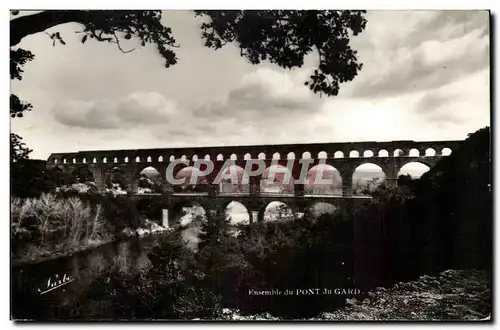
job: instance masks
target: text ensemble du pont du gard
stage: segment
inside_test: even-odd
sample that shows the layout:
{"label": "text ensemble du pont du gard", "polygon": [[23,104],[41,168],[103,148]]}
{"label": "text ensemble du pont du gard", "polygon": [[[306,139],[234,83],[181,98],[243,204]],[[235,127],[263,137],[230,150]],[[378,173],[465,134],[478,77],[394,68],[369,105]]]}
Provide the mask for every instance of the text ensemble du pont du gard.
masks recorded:
{"label": "text ensemble du pont du gard", "polygon": [[355,295],[361,293],[360,289],[354,288],[334,288],[330,289],[326,288],[309,288],[307,289],[291,289],[281,290],[277,289],[267,290],[255,290],[251,289],[247,291],[249,295],[261,296],[280,295],[316,295]]}

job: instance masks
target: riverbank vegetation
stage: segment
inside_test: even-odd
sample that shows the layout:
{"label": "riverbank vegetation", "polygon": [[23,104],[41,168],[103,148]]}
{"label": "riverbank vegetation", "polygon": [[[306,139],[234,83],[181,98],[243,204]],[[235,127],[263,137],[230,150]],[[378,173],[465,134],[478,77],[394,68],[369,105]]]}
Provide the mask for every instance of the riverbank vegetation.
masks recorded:
{"label": "riverbank vegetation", "polygon": [[[215,216],[202,223],[195,250],[183,237],[183,228],[164,235],[160,243],[147,255],[151,263],[150,268],[133,271],[109,267],[83,291],[74,305],[60,306],[51,313],[61,319],[224,319],[226,310],[237,310],[242,317],[267,313],[279,319],[304,319],[315,318],[343,307],[350,301],[368,302],[352,309],[354,314],[366,307],[366,315],[357,314],[360,319],[403,318],[414,306],[405,305],[405,299],[395,299],[394,313],[385,318],[371,309],[377,287],[389,288],[400,282],[413,284],[412,290],[393,291],[399,295],[409,295],[407,302],[451,302],[466,296],[445,296],[443,282],[458,290],[462,282],[461,275],[442,280],[440,273],[450,269],[480,269],[479,275],[479,282],[472,279],[468,284],[477,295],[466,304],[479,302],[482,307],[436,303],[420,315],[423,319],[481,318],[488,313],[490,285],[488,275],[492,268],[491,250],[492,244],[491,163],[489,148],[490,130],[486,128],[473,134],[456,150],[418,180],[401,179],[397,188],[381,186],[373,192],[373,202],[348,211],[338,211],[333,215],[313,216],[309,213],[300,219],[251,224],[234,230],[223,216]],[[104,202],[104,217],[135,219],[123,204],[114,209]],[[359,289],[354,293],[298,295],[296,289]],[[465,313],[452,314],[448,308],[459,306]],[[420,280],[423,275],[440,277],[432,280]],[[281,292],[281,294],[254,294],[250,292]],[[335,319],[352,319],[344,314]],[[283,294],[291,289],[296,294]],[[435,296],[422,299],[427,293]],[[467,312],[468,308],[478,313]]]}
{"label": "riverbank vegetation", "polygon": [[[376,287],[390,287],[399,282],[409,283],[415,287],[404,294],[415,295],[405,301],[429,301],[429,307],[418,317],[426,319],[473,318],[480,318],[488,314],[490,282],[483,279],[491,270],[492,222],[489,143],[490,133],[487,128],[473,134],[452,154],[418,180],[401,179],[398,187],[392,188],[381,186],[373,193],[374,201],[350,212],[338,212],[333,216],[326,215],[319,218],[306,217],[292,221],[252,224],[242,228],[238,235],[231,234],[227,222],[218,217],[204,224],[197,251],[186,248],[180,232],[171,233],[149,255],[152,265],[149,270],[135,273],[125,273],[110,269],[91,290],[90,296],[100,297],[84,306],[100,306],[99,310],[81,309],[76,318],[92,315],[96,318],[160,319],[224,318],[224,309],[238,310],[241,315],[269,313],[275,317],[299,319],[315,317],[344,306],[347,301],[370,301]],[[478,290],[482,311],[475,313],[449,313],[450,304],[437,303],[433,308],[430,300],[443,302],[437,295],[449,294],[437,291],[446,289],[441,282],[454,286],[453,290],[459,290],[461,274],[451,278],[452,285],[437,274],[448,269],[482,269],[478,284],[472,279],[467,290]],[[359,294],[340,294],[288,295],[282,294],[254,295],[250,291],[283,291],[311,288],[355,288],[361,290]],[[403,298],[394,308],[412,312]],[[112,300],[99,295],[92,291],[111,292]],[[424,275],[440,277],[432,281],[418,279]],[[404,313],[389,314],[388,318],[404,318]],[[427,300],[418,298],[420,294],[435,294]],[[463,310],[476,308],[457,304]],[[381,319],[373,314],[364,318]],[[459,295],[451,299],[461,299]]]}
{"label": "riverbank vegetation", "polygon": [[11,258],[14,263],[33,262],[62,256],[98,246],[119,239],[137,235],[142,235],[152,232],[157,232],[164,229],[150,221],[139,213],[131,202],[126,199],[110,195],[80,194],[75,193],[61,194],[44,193],[39,197],[31,197],[23,198],[15,197],[11,198]]}
{"label": "riverbank vegetation", "polygon": [[75,197],[64,199],[58,199],[54,194],[44,194],[38,198],[11,198],[11,227],[12,259],[32,259],[64,251],[67,253],[85,247],[97,245],[110,239],[111,233],[103,216],[103,211],[100,205],[94,207]]}

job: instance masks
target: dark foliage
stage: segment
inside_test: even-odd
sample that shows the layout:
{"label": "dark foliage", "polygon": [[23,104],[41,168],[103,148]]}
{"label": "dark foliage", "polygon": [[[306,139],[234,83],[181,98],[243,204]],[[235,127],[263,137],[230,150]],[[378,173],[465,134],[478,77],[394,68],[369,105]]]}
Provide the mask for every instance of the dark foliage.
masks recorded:
{"label": "dark foliage", "polygon": [[[349,45],[351,35],[356,36],[364,30],[367,22],[363,15],[366,11],[338,10],[282,10],[208,11],[198,10],[195,15],[206,19],[201,26],[201,34],[207,48],[219,49],[229,42],[235,44],[241,49],[241,55],[253,64],[257,64],[265,60],[284,68],[294,68],[303,66],[305,56],[314,50],[318,52],[319,64],[307,84],[314,93],[324,93],[328,95],[337,95],[340,83],[352,80],[361,68],[354,50]],[[12,19],[10,24],[11,32],[11,46],[17,45],[25,36],[43,31],[57,25],[71,22],[78,23],[82,28],[82,44],[89,39],[116,44],[120,51],[128,53],[121,46],[120,41],[138,38],[144,47],[147,43],[155,44],[167,67],[178,63],[174,49],[178,47],[169,27],[162,25],[162,14],[160,10],[128,11],[106,10],[98,11],[71,10],[43,11],[44,12]],[[27,61],[33,59],[34,55],[28,51],[16,50],[11,56],[11,77],[19,77],[22,65]],[[67,44],[57,31],[50,35],[54,43]]]}
{"label": "dark foliage", "polygon": [[[349,214],[338,214],[334,217],[326,216],[316,220],[306,218],[289,222],[263,223],[253,224],[242,229],[237,236],[231,234],[227,223],[219,216],[204,225],[198,252],[194,254],[178,248],[179,244],[176,240],[171,240],[157,249],[152,259],[154,269],[170,269],[175,265],[185,272],[183,284],[191,288],[193,295],[181,304],[178,296],[170,295],[159,289],[154,292],[161,297],[189,309],[201,303],[205,308],[203,316],[209,311],[214,313],[209,318],[216,317],[220,307],[237,308],[243,313],[254,313],[266,311],[278,316],[298,318],[314,316],[321,312],[342,306],[347,295],[250,295],[249,290],[261,291],[318,288],[359,288],[364,292],[379,286],[388,286],[398,281],[414,279],[423,274],[436,273],[446,268],[491,268],[491,195],[490,182],[489,130],[485,129],[471,135],[460,148],[419,180],[400,178],[400,187],[392,188],[382,186],[374,192],[374,202],[359,208]],[[210,300],[195,289],[203,289],[213,294]],[[159,275],[155,273],[156,278],[173,275]]]}
{"label": "dark foliage", "polygon": [[490,268],[492,264],[492,225],[493,221],[492,200],[491,133],[488,126],[470,135],[459,148],[423,176],[415,189],[415,204],[414,209],[425,222],[427,239],[420,244],[437,247],[442,253],[440,259],[436,261],[440,268]]}
{"label": "dark foliage", "polygon": [[17,50],[10,49],[10,78],[15,79],[22,80],[22,74],[23,72],[22,67],[29,61],[34,60],[34,54],[29,51],[21,49],[15,49]]}
{"label": "dark foliage", "polygon": [[[79,317],[108,318],[110,314],[118,318],[146,319],[157,318],[183,319],[220,317],[223,308],[239,309],[242,314],[265,312],[286,318],[305,318],[340,307],[350,295],[298,295],[296,289],[312,289],[359,288],[362,292],[357,300],[363,300],[365,292],[380,286],[390,286],[396,282],[417,279],[420,275],[437,273],[445,269],[491,269],[492,223],[490,135],[489,127],[473,134],[455,151],[418,180],[400,179],[400,186],[394,188],[382,186],[373,192],[373,202],[346,213],[337,212],[334,216],[325,215],[316,220],[307,216],[301,219],[253,224],[241,227],[237,233],[221,215],[209,214],[209,221],[204,224],[197,251],[186,249],[180,230],[166,235],[164,241],[148,255],[153,267],[148,272],[124,274],[112,270],[91,287],[85,309],[102,301],[107,307],[100,312],[83,309]],[[295,294],[253,295],[250,291],[292,290]],[[128,213],[118,215],[108,214],[112,217],[131,220],[135,215]],[[144,203],[141,212],[158,209],[155,205]],[[119,209],[126,209],[126,205],[116,204]]]}
{"label": "dark foliage", "polygon": [[[10,175],[11,196],[24,198],[27,197],[38,197],[43,193],[55,192],[56,187],[66,186],[78,183],[88,183],[93,181],[93,176],[91,171],[84,166],[77,168],[72,172],[66,172],[59,168],[55,167],[51,168],[47,168],[45,160],[35,160],[24,158],[18,158],[16,162],[11,162]],[[90,190],[90,193],[98,193],[96,188]],[[78,196],[76,190],[73,195]]]}
{"label": "dark foliage", "polygon": [[164,206],[162,202],[155,199],[142,199],[137,201],[135,206],[138,212],[144,217],[149,220],[156,221],[154,222],[160,223],[162,222],[163,210]]}
{"label": "dark foliage", "polygon": [[[260,11],[196,11],[196,15],[205,18],[205,22],[201,25],[201,36],[205,41],[205,46],[214,49],[219,49],[227,43],[237,44],[241,51],[241,55],[255,65],[265,60],[284,68],[297,68],[303,65],[305,56],[314,50],[318,52],[319,66],[305,83],[315,93],[323,93],[328,96],[337,95],[339,91],[339,84],[353,80],[363,66],[357,59],[356,52],[349,45],[351,34],[356,35],[363,31],[366,25],[365,11],[353,11],[349,10],[337,11],[262,10]],[[178,59],[174,50],[178,47],[171,28],[162,24],[162,12],[158,10],[128,11],[122,10],[48,10],[39,13],[12,18],[10,22],[10,46],[14,47],[25,37],[65,23],[77,23],[82,29],[76,32],[82,35],[81,41],[84,45],[89,39],[115,44],[122,53],[129,53],[135,49],[124,50],[122,44],[124,40],[136,39],[140,41],[141,45],[154,44],[164,61],[167,68],[177,63]],[[10,53],[10,79],[22,79],[23,67],[27,62],[33,60],[35,55],[28,50],[11,48]],[[33,105],[22,101],[15,95],[11,95],[10,108],[11,117],[22,117],[24,111],[30,111]],[[48,34],[54,45],[65,45],[66,41],[58,31]],[[11,11],[12,16],[17,16],[19,11]]]}
{"label": "dark foliage", "polygon": [[91,202],[94,206],[100,204],[103,209],[103,216],[106,220],[107,226],[109,227],[109,231],[119,236],[125,228],[137,229],[140,225],[143,219],[135,204],[135,202],[124,196],[113,196],[109,194],[77,194],[82,200]]}
{"label": "dark foliage", "polygon": [[364,11],[305,10],[276,10],[258,11],[248,10],[246,11],[196,11],[197,15],[210,17],[210,22],[201,24],[202,34],[207,47],[218,49],[229,43],[236,43],[240,48],[240,54],[252,64],[258,64],[266,60],[281,67],[289,69],[302,66],[304,62],[304,57],[314,50],[318,52],[319,63],[317,68],[311,76],[309,81],[305,82],[314,93],[324,93],[329,96],[338,94],[339,84],[353,79],[362,67],[358,62],[355,51],[349,45],[350,37],[349,33],[356,35],[363,31],[366,25],[366,20],[363,16]]}
{"label": "dark foliage", "polygon": [[22,142],[22,137],[16,134],[12,133],[10,135],[10,146],[11,164],[23,160],[28,159],[29,155],[32,151],[31,149],[27,148],[24,142]]}
{"label": "dark foliage", "polygon": [[128,179],[124,169],[123,168],[119,166],[115,166],[110,173],[109,172],[105,179],[105,184],[107,188],[111,189],[113,188],[113,184],[118,184],[122,189],[126,190],[128,185]]}
{"label": "dark foliage", "polygon": [[26,111],[31,111],[32,107],[31,103],[24,102],[19,99],[17,95],[11,94],[10,97],[10,114],[12,118],[19,117],[23,117],[23,112]]}
{"label": "dark foliage", "polygon": [[11,163],[10,176],[11,196],[16,197],[37,197],[44,193],[52,191],[56,188],[59,177],[55,171],[46,169],[46,162],[39,160],[19,159],[18,161]]}

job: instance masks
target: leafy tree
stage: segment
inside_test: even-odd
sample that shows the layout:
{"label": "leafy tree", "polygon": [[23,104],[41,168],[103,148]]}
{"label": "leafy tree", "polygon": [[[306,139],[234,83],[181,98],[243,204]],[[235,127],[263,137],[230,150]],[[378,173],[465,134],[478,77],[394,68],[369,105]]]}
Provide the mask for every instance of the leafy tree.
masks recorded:
{"label": "leafy tree", "polygon": [[[208,19],[201,26],[201,34],[207,48],[219,49],[228,43],[236,43],[241,50],[240,54],[255,65],[266,59],[283,68],[295,68],[303,65],[305,56],[316,50],[318,54],[318,69],[314,71],[307,83],[313,92],[334,95],[338,93],[340,83],[352,80],[362,67],[357,58],[357,52],[349,46],[351,34],[355,36],[362,32],[366,26],[365,11],[337,10],[312,11],[288,10],[274,10],[249,11],[195,11],[195,15]],[[94,11],[72,10],[70,11],[46,11],[13,19],[10,24],[11,32],[10,47],[15,46],[25,37],[61,24],[73,22],[81,25],[82,44],[90,38],[98,41],[116,44],[121,51],[126,52],[120,45],[120,40],[138,38],[144,47],[147,43],[155,44],[167,67],[177,64],[177,59],[174,49],[179,46],[172,34],[172,30],[161,23],[162,14],[160,10],[137,11]],[[29,51],[19,49],[11,51],[11,79],[20,79],[23,65],[35,56]],[[50,35],[54,43],[66,44],[60,33],[56,32]]]}
{"label": "leafy tree", "polygon": [[[240,49],[240,55],[254,65],[266,60],[283,68],[292,69],[303,65],[305,56],[316,50],[318,56],[318,67],[305,83],[315,93],[323,93],[329,96],[338,94],[340,83],[353,80],[363,66],[358,60],[356,51],[349,46],[350,38],[362,32],[366,26],[365,11],[334,11],[267,10],[249,11],[195,11],[195,15],[204,18],[205,22],[201,26],[201,36],[208,48],[219,49],[228,43],[235,43]],[[26,62],[33,60],[35,56],[31,51],[15,47],[25,37],[65,23],[78,23],[81,27],[81,42],[85,43],[88,39],[115,44],[121,52],[127,53],[134,50],[124,50],[121,45],[122,40],[138,39],[142,46],[153,43],[162,57],[167,68],[177,63],[177,57],[174,49],[179,48],[170,28],[161,23],[162,14],[161,10],[131,11],[109,10],[92,11],[86,10],[49,10],[30,15],[19,16],[19,11],[11,11],[13,18],[10,22],[11,79],[22,79],[23,67]],[[12,117],[22,117],[23,112],[31,110],[31,104],[23,102],[15,95],[11,95],[11,105],[10,112]],[[54,45],[66,43],[59,31],[49,35]]]}
{"label": "leafy tree", "polygon": [[399,176],[397,180],[398,186],[404,185],[409,186],[412,184],[413,180],[413,178],[408,174],[403,174]]}
{"label": "leafy tree", "polygon": [[17,162],[23,160],[25,160],[29,158],[29,154],[33,151],[25,146],[27,145],[22,141],[22,137],[16,134],[12,133],[10,135],[10,144],[11,162]]}
{"label": "leafy tree", "polygon": [[422,176],[415,188],[419,212],[413,212],[426,220],[427,230],[440,239],[437,243],[443,246],[439,249],[442,253],[440,264],[450,268],[491,267],[491,256],[492,240],[491,231],[493,219],[491,180],[492,176],[491,155],[491,132],[489,127],[485,127],[472,134],[450,155],[446,157]]}
{"label": "leafy tree", "polygon": [[36,160],[22,159],[13,164],[10,174],[11,186],[11,195],[18,197],[35,197],[40,196],[43,192],[47,193],[55,189],[57,183],[63,179],[56,170],[50,169],[52,170],[47,169],[44,161]]}

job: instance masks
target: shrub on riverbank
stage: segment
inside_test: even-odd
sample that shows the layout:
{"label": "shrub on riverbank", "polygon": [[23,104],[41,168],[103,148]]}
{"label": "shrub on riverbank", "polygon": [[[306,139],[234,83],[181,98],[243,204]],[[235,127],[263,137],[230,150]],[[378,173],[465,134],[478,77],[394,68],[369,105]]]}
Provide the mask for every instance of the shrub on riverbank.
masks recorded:
{"label": "shrub on riverbank", "polygon": [[77,249],[87,246],[96,245],[110,237],[110,233],[103,217],[103,210],[99,204],[94,207],[75,197],[60,199],[51,194],[43,194],[38,198],[11,198],[11,238],[13,259],[24,258],[30,259],[39,256]]}
{"label": "shrub on riverbank", "polygon": [[57,194],[43,194],[39,197],[27,198],[11,198],[11,258],[17,262],[34,261],[49,256],[61,256],[122,238],[156,232],[163,231],[163,228],[147,220],[147,214],[141,214],[134,202],[127,197],[108,194],[82,193],[65,191]]}
{"label": "shrub on riverbank", "polygon": [[[81,318],[162,319],[219,318],[223,308],[235,308],[246,314],[266,312],[288,318],[304,318],[313,316],[340,306],[348,296],[322,294],[304,295],[266,294],[256,295],[249,292],[266,292],[305,289],[334,289],[359,288],[365,293],[378,286],[388,286],[403,279],[414,288],[427,281],[407,282],[423,274],[432,274],[446,268],[491,268],[491,189],[489,178],[490,161],[487,148],[489,132],[481,131],[471,136],[465,146],[430,171],[419,181],[402,183],[398,188],[381,187],[373,192],[374,202],[347,214],[341,213],[316,220],[307,217],[287,222],[259,223],[241,227],[237,236],[224,219],[211,219],[203,225],[197,250],[186,248],[180,230],[169,235],[149,256],[152,266],[150,270],[127,274],[117,270],[111,270],[90,287],[78,308],[68,307]],[[127,199],[94,197],[93,201],[104,203],[106,212],[118,226],[138,221],[140,217]],[[409,292],[404,288],[393,292],[401,296],[396,299],[382,298],[392,306],[398,318],[411,318],[413,306],[407,306],[401,314],[401,305],[406,301],[420,303],[424,300],[401,297]],[[362,294],[360,310],[369,318],[386,318],[380,312],[380,305],[370,306],[373,297],[368,293],[368,301]],[[437,305],[424,313],[431,318],[445,318],[450,315],[450,309],[443,310]],[[145,202],[142,207],[152,217],[160,215],[160,208]],[[490,293],[482,281],[479,285],[481,296]],[[377,314],[366,314],[372,307],[377,307]],[[490,306],[479,306],[485,316]],[[92,310],[93,306],[106,306],[99,310]],[[457,317],[467,317],[466,313],[459,312]],[[432,280],[430,284],[441,287]]]}

